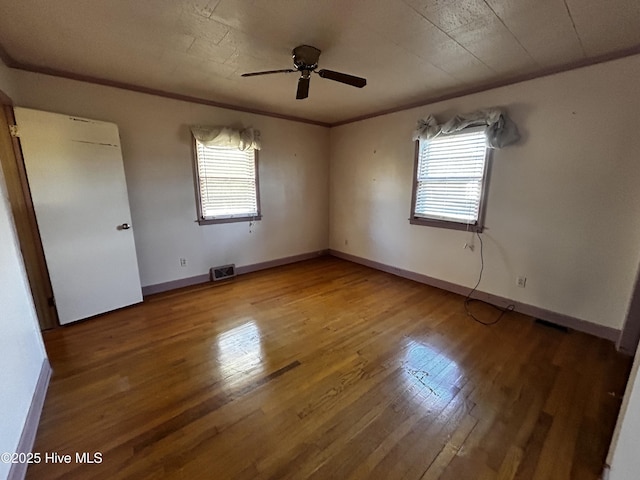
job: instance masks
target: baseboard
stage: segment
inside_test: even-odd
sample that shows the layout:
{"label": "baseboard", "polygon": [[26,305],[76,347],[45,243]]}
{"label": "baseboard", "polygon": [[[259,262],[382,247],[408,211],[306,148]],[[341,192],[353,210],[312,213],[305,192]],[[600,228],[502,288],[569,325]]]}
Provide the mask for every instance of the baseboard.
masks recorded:
{"label": "baseboard", "polygon": [[191,286],[208,282],[210,279],[210,274],[202,274],[196,276],[184,278],[162,283],[142,287],[142,292],[143,296],[151,295],[181,288]]}
{"label": "baseboard", "polygon": [[[512,304],[517,312],[554,323],[565,327],[616,342],[620,335],[620,330],[596,324],[566,315],[485,292],[476,291],[474,297],[495,305],[502,307]],[[346,253],[330,249],[329,254],[336,257],[389,273],[421,283],[462,295],[468,295],[473,289],[418,273],[410,271]]]}
{"label": "baseboard", "polygon": [[276,267],[308,260],[329,254],[329,250],[327,249],[307,253],[288,257],[285,257],[255,264],[236,267],[236,273],[239,275]]}
{"label": "baseboard", "polygon": [[[52,372],[48,359],[44,358],[40,372],[22,433],[16,449],[16,453],[28,453],[32,452],[41,414]],[[28,465],[27,463],[13,463],[8,474],[7,480],[21,480],[25,477]]]}
{"label": "baseboard", "polygon": [[[264,262],[236,267],[236,274],[240,275],[266,269],[307,260],[323,256],[328,254],[330,251],[325,249],[272,260]],[[209,282],[211,277],[208,273],[195,276],[176,280],[142,287],[143,296],[151,295],[181,288]]]}

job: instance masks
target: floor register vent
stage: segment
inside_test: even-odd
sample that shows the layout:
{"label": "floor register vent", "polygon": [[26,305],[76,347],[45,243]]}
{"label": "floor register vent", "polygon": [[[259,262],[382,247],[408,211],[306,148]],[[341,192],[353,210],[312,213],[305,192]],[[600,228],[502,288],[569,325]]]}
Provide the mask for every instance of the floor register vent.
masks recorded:
{"label": "floor register vent", "polygon": [[235,264],[230,264],[228,265],[219,266],[211,268],[211,278],[213,282],[217,281],[232,278],[236,276]]}

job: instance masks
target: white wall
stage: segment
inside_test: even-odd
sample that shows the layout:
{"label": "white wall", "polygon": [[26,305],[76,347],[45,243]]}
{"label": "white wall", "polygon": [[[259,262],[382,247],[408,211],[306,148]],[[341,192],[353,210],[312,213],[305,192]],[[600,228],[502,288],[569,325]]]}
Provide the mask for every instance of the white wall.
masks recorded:
{"label": "white wall", "polygon": [[[0,452],[15,452],[25,423],[43,361],[46,357],[20,251],[18,245],[3,174],[0,168],[0,407]],[[6,478],[10,465],[0,462],[0,478]],[[0,90],[4,90],[4,84],[0,82]]]}
{"label": "white wall", "polygon": [[[417,120],[431,113],[442,119],[487,106],[505,106],[523,134],[520,144],[495,152],[486,213],[485,268],[480,290],[605,326],[622,328],[640,258],[640,81],[640,55],[614,61],[334,128],[330,132],[330,248],[472,288],[478,277],[480,253],[462,249],[464,244],[474,240],[470,233],[409,224],[414,146],[410,136]],[[516,275],[527,276],[526,289],[515,287]]]}
{"label": "white wall", "polygon": [[[634,80],[640,72],[640,57],[635,56],[331,129],[189,103],[21,71],[10,71],[16,81],[14,99],[18,105],[116,122],[120,127],[142,283],[147,286],[206,273],[209,267],[232,262],[240,266],[323,249],[327,247],[470,287],[477,279],[479,256],[461,247],[473,237],[463,232],[408,225],[414,149],[410,136],[417,119],[431,113],[447,118],[455,113],[493,105],[506,106],[524,135],[520,144],[495,152],[488,202],[485,239],[486,267],[480,290],[612,328],[622,327],[640,257],[640,190],[634,187],[640,176],[640,136],[635,133],[639,125],[640,87]],[[261,196],[264,218],[250,229],[247,223],[197,226],[189,125],[194,123],[251,125],[261,130],[265,148],[260,153]],[[527,287],[521,290],[514,285],[517,274],[527,276]],[[187,268],[179,267],[180,256],[188,259]]]}
{"label": "white wall", "polygon": [[613,438],[607,462],[610,467],[609,480],[637,480],[640,469],[640,457],[638,453],[638,445],[640,445],[640,381],[638,377],[640,370],[640,346],[639,346],[629,378]]}
{"label": "white wall", "polygon": [[[20,106],[114,122],[119,125],[142,285],[147,286],[203,274],[212,266],[232,263],[243,266],[328,248],[328,128],[179,101],[97,85],[21,71],[13,71],[17,85],[14,102]],[[189,127],[194,124],[253,126],[261,131],[263,144],[259,159],[259,178],[263,219],[250,227],[248,223],[238,223],[201,226],[197,225],[192,160],[192,147]],[[180,267],[180,257],[187,258],[187,267]]]}

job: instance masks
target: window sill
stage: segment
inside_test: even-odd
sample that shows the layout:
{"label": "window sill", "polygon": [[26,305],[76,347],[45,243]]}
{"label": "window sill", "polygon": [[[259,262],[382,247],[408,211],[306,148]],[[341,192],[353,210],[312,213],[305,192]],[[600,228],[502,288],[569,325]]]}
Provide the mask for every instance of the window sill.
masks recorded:
{"label": "window sill", "polygon": [[428,226],[442,228],[481,233],[483,230],[483,225],[461,223],[450,221],[445,221],[441,220],[431,219],[417,217],[413,217],[409,219],[410,224],[415,225]]}
{"label": "window sill", "polygon": [[197,220],[198,224],[201,225],[222,224],[226,223],[249,222],[258,221],[262,219],[261,214],[256,216],[238,217],[223,218],[205,219],[201,219]]}

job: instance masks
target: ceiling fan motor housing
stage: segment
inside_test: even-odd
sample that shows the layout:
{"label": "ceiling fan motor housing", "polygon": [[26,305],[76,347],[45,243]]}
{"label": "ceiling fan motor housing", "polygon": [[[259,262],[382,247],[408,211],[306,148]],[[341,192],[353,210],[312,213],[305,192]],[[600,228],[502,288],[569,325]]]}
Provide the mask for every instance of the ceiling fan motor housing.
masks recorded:
{"label": "ceiling fan motor housing", "polygon": [[248,77],[281,73],[286,73],[299,72],[298,86],[296,95],[296,99],[304,99],[308,97],[311,74],[313,72],[317,73],[320,77],[356,87],[361,88],[365,86],[367,82],[365,78],[358,77],[344,73],[323,69],[316,71],[321,50],[309,45],[301,45],[294,48],[292,52],[293,62],[295,69],[284,69],[245,73],[241,76]]}
{"label": "ceiling fan motor housing", "polygon": [[313,46],[302,45],[293,49],[292,53],[294,65],[298,71],[314,71],[318,66],[318,61],[321,51]]}

